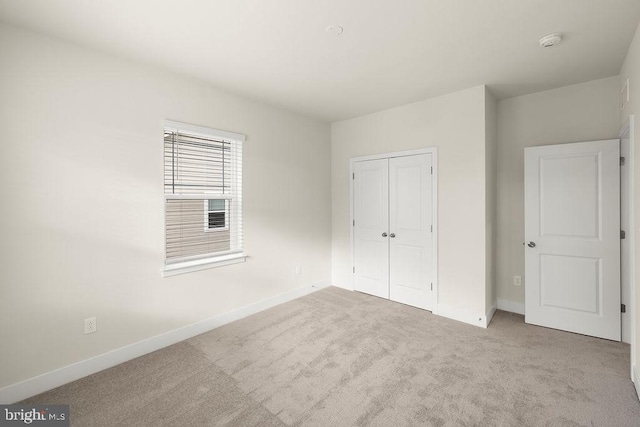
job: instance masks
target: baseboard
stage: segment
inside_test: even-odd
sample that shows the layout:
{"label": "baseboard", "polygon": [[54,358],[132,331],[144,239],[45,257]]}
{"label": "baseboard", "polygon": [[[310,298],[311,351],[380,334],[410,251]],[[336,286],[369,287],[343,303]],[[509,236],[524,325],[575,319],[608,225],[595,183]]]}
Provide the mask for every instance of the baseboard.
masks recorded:
{"label": "baseboard", "polygon": [[317,291],[330,285],[328,281],[322,281],[309,286],[300,287],[274,296],[247,306],[149,338],[67,366],[40,375],[0,389],[0,404],[11,404],[117,365],[187,339],[248,316]]}
{"label": "baseboard", "polygon": [[478,315],[462,310],[458,308],[444,305],[439,303],[433,312],[434,314],[480,327],[485,328],[488,326],[487,317],[485,314]]}
{"label": "baseboard", "polygon": [[524,315],[525,313],[525,308],[524,304],[511,301],[502,299],[497,299],[497,308],[501,310],[519,314]]}
{"label": "baseboard", "polygon": [[487,313],[485,319],[485,323],[484,328],[488,327],[497,309],[497,307],[495,303],[494,303]]}
{"label": "baseboard", "polygon": [[632,369],[633,373],[633,375],[632,379],[636,392],[636,396],[639,400],[640,402],[640,372],[637,367],[637,366],[634,365]]}

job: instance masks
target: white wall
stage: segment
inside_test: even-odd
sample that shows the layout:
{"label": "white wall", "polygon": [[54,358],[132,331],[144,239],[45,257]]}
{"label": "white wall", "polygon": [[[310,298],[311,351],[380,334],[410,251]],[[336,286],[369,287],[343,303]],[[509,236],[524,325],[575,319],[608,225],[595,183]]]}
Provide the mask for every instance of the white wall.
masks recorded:
{"label": "white wall", "polygon": [[637,29],[620,74],[620,90],[629,78],[630,100],[620,114],[620,127],[624,126],[629,119],[629,115],[634,115],[634,176],[633,180],[634,190],[634,200],[635,256],[634,260],[635,266],[635,281],[632,285],[635,291],[635,333],[631,340],[632,350],[632,364],[634,368],[636,389],[640,392],[640,353],[637,348],[640,343],[640,228],[640,148],[637,143],[640,139],[640,24]]}
{"label": "white wall", "polygon": [[332,276],[334,285],[352,289],[352,269],[350,251],[349,159],[353,157],[428,147],[438,147],[438,274],[438,313],[481,324],[485,319],[485,238],[485,86],[474,88],[357,118],[332,124]]}
{"label": "white wall", "polygon": [[[524,274],[524,250],[522,244],[524,240],[524,147],[617,138],[619,130],[618,109],[618,76],[503,100],[498,103],[497,220],[497,289],[498,307],[511,311],[524,311],[524,288],[526,281]],[[522,275],[522,287],[513,286],[513,275]]]}
{"label": "white wall", "polygon": [[487,313],[496,308],[496,266],[497,262],[496,255],[496,202],[497,180],[496,161],[497,163],[497,100],[486,88],[485,93],[485,155],[486,207],[485,220],[486,240],[485,244],[486,258],[486,264],[485,279],[486,283],[485,296],[485,309]]}
{"label": "white wall", "polygon": [[[5,26],[0,26],[0,94],[0,126],[4,143],[0,164],[0,218],[2,268],[0,272],[0,388],[159,334],[242,307],[286,291],[330,279],[330,125],[221,92],[203,83]],[[171,119],[245,134],[244,171],[245,248],[250,258],[244,263],[162,279],[163,255],[163,119]],[[83,318],[97,316],[98,333],[83,336]],[[302,273],[296,277],[295,266],[300,264]]]}

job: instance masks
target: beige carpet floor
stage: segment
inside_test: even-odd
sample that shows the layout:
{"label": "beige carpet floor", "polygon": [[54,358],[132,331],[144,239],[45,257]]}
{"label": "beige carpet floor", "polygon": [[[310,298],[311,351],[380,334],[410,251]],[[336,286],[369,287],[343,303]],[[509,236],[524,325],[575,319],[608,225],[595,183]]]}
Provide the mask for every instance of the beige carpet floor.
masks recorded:
{"label": "beige carpet floor", "polygon": [[428,425],[507,426],[569,425],[640,426],[640,405],[629,377],[629,345],[524,324],[522,316],[498,311],[487,330],[436,316],[428,312],[359,293],[329,288],[260,313],[29,399],[26,403],[70,403],[72,425],[101,426],[186,426],[209,425],[267,426],[293,425],[328,426],[374,425],[379,426]]}

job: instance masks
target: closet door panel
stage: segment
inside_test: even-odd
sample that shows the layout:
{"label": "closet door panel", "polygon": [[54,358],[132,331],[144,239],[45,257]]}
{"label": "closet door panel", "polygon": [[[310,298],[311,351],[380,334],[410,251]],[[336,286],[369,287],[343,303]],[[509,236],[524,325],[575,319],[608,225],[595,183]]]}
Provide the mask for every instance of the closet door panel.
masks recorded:
{"label": "closet door panel", "polygon": [[432,309],[432,178],[431,171],[432,161],[430,153],[389,159],[389,294],[391,300],[430,310]]}
{"label": "closet door panel", "polygon": [[362,161],[354,163],[354,244],[354,286],[355,290],[380,297],[389,298],[389,248],[388,237],[389,213],[388,158],[379,160]]}

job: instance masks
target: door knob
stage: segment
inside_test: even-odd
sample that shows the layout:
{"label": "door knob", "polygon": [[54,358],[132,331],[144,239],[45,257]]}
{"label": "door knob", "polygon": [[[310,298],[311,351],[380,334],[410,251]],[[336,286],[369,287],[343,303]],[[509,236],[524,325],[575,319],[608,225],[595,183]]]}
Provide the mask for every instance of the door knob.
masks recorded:
{"label": "door knob", "polygon": [[383,232],[382,235],[382,237],[387,237],[387,233],[385,232]]}
{"label": "door knob", "polygon": [[395,233],[391,233],[390,236],[391,238],[395,238]]}
{"label": "door knob", "polygon": [[528,246],[531,248],[534,248],[536,246],[535,242],[530,241],[527,245]]}

